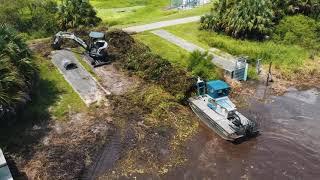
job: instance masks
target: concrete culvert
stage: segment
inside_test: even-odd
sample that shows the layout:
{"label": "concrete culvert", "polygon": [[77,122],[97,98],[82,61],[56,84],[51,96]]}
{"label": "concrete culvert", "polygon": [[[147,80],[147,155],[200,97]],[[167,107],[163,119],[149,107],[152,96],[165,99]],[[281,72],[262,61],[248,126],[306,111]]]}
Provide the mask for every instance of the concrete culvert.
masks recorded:
{"label": "concrete culvert", "polygon": [[62,63],[63,67],[67,70],[70,70],[78,68],[77,64],[73,62],[72,62],[69,60],[66,59],[62,61]]}

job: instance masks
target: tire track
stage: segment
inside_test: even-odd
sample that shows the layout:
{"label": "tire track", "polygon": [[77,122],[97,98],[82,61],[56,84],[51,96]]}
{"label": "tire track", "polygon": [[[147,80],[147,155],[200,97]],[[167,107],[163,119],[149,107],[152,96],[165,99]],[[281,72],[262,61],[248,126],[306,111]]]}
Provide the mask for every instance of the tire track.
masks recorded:
{"label": "tire track", "polygon": [[121,141],[121,136],[119,131],[116,131],[115,133],[110,136],[110,141],[103,146],[102,152],[100,152],[98,157],[89,170],[85,173],[84,178],[85,179],[89,180],[93,180],[104,174],[106,172],[112,168],[116,161],[120,158],[121,148],[122,148]]}

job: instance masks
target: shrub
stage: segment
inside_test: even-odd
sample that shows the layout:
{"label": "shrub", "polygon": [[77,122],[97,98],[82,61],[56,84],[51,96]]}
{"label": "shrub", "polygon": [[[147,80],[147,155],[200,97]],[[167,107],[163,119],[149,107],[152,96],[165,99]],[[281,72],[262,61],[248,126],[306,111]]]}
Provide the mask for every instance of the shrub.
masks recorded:
{"label": "shrub", "polygon": [[98,17],[96,16],[96,12],[88,0],[68,0],[66,1],[62,1],[59,8],[59,23],[61,28],[65,30],[72,28],[77,28],[81,26],[95,26],[99,24],[102,20]]}
{"label": "shrub", "polygon": [[291,15],[302,14],[319,20],[320,16],[320,1],[318,0],[303,0],[305,1],[299,0],[274,0],[273,2],[274,8],[276,12],[276,15],[281,18],[286,15]]}
{"label": "shrub", "polygon": [[35,38],[45,37],[51,34],[56,31],[58,27],[57,18],[57,12],[58,10],[56,1],[52,0],[41,0],[43,1],[35,0],[11,0],[9,1],[1,1],[0,8],[0,23],[8,24],[20,32],[25,33],[30,37]]}
{"label": "shrub", "polygon": [[219,74],[216,67],[215,66],[212,62],[212,58],[214,57],[206,52],[195,51],[191,53],[189,58],[188,61],[188,70],[191,71],[194,76],[198,76],[205,79],[217,79],[219,78]]}
{"label": "shrub", "polygon": [[309,17],[301,15],[296,15],[298,16],[288,16],[281,20],[279,24],[276,28],[273,39],[278,42],[280,42],[286,44],[296,44],[308,49],[319,50],[320,50],[320,38],[319,33],[320,27],[320,23]]}
{"label": "shrub", "polygon": [[5,25],[0,25],[0,119],[7,117],[12,114],[14,114],[16,109],[18,105],[25,104],[29,99],[29,95],[34,84],[36,77],[36,69],[31,57],[30,51],[24,41],[17,34],[15,30]]}

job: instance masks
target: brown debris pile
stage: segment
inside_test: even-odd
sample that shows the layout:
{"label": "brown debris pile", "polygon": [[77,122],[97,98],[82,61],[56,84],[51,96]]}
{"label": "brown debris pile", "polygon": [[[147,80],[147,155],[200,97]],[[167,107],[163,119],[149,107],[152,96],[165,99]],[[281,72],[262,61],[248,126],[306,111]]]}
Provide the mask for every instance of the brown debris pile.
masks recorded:
{"label": "brown debris pile", "polygon": [[135,43],[133,38],[130,35],[123,31],[119,30],[114,30],[106,33],[106,39],[109,45],[107,54],[114,60],[122,57],[129,51],[130,51],[134,44]]}

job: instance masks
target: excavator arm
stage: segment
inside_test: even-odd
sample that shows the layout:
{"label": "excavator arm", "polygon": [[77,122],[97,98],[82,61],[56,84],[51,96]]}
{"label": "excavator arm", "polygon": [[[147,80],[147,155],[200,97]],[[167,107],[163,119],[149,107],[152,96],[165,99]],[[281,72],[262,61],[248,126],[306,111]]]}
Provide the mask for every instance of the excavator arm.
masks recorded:
{"label": "excavator arm", "polygon": [[89,61],[90,61],[93,66],[96,67],[101,66],[105,64],[108,64],[109,62],[107,58],[107,53],[106,49],[108,48],[108,43],[104,40],[90,36],[91,40],[91,42],[89,45],[84,41],[73,33],[60,31],[53,38],[52,44],[52,48],[56,50],[60,49],[64,39],[69,39],[73,40],[85,49],[90,57]]}
{"label": "excavator arm", "polygon": [[63,32],[61,31],[57,33],[54,37],[53,44],[52,42],[52,47],[55,49],[60,49],[60,48],[62,44],[62,40],[65,39],[69,39],[73,40],[85,49],[88,50],[88,45],[80,38],[76,36],[72,33],[68,32]]}

